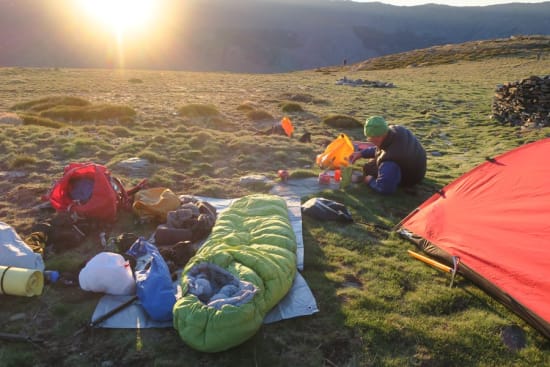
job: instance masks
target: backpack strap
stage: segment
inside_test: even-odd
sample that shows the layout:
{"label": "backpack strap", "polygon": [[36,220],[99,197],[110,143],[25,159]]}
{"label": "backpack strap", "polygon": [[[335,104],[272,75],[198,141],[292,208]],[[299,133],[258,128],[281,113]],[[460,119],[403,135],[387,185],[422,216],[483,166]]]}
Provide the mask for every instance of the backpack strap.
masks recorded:
{"label": "backpack strap", "polygon": [[137,185],[132,188],[128,190],[125,189],[122,183],[117,177],[111,176],[111,179],[116,183],[119,188],[118,196],[118,205],[122,208],[127,210],[131,210],[133,202],[133,197],[137,192],[146,187],[148,182],[146,178],[140,181]]}

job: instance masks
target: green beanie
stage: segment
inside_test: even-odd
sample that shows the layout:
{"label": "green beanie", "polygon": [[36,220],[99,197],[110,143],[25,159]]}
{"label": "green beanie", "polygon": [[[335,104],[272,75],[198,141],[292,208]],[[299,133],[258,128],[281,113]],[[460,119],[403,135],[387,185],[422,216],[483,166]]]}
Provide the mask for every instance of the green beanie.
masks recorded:
{"label": "green beanie", "polygon": [[389,130],[388,125],[384,118],[380,116],[372,116],[366,120],[364,127],[364,133],[366,137],[376,137],[384,135]]}

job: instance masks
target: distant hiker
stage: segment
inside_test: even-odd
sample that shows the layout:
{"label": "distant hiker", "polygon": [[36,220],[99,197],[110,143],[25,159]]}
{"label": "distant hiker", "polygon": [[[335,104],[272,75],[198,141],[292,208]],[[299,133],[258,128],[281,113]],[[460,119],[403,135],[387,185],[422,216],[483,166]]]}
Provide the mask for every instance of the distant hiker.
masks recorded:
{"label": "distant hiker", "polygon": [[395,125],[388,125],[384,118],[379,116],[372,116],[366,120],[364,127],[364,133],[368,140],[375,145],[353,153],[349,158],[352,163],[361,158],[373,158],[363,168],[364,176],[364,182],[375,191],[382,194],[391,194],[395,192],[398,186],[413,186],[419,183],[425,176],[427,159],[425,150],[412,132],[403,126]]}
{"label": "distant hiker", "polygon": [[346,66],[347,64],[347,60],[345,57],[343,60],[343,66]]}

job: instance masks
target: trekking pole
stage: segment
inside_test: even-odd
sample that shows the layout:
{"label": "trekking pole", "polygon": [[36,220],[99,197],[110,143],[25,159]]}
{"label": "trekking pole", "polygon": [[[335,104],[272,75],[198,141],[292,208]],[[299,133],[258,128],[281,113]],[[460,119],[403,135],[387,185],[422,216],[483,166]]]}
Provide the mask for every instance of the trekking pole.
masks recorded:
{"label": "trekking pole", "polygon": [[29,336],[18,334],[6,333],[0,332],[0,340],[12,341],[19,342],[28,342],[42,349],[44,348],[44,346],[40,344],[44,343],[44,339],[36,339]]}
{"label": "trekking pole", "polygon": [[81,328],[76,331],[73,335],[73,337],[78,335],[100,324],[125,308],[129,306],[133,303],[138,299],[137,294],[127,301],[119,305],[85,325]]}

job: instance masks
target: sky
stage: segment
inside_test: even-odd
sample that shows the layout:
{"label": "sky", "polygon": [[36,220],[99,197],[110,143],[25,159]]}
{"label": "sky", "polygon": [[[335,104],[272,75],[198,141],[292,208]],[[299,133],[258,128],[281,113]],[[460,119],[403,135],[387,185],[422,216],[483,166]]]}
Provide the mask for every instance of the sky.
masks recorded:
{"label": "sky", "polygon": [[500,4],[513,3],[539,3],[544,2],[549,0],[510,0],[506,1],[492,0],[434,0],[430,1],[422,0],[352,0],[358,2],[375,2],[375,1],[393,5],[404,6],[411,6],[420,5],[424,4],[431,3],[454,6],[484,6]]}

